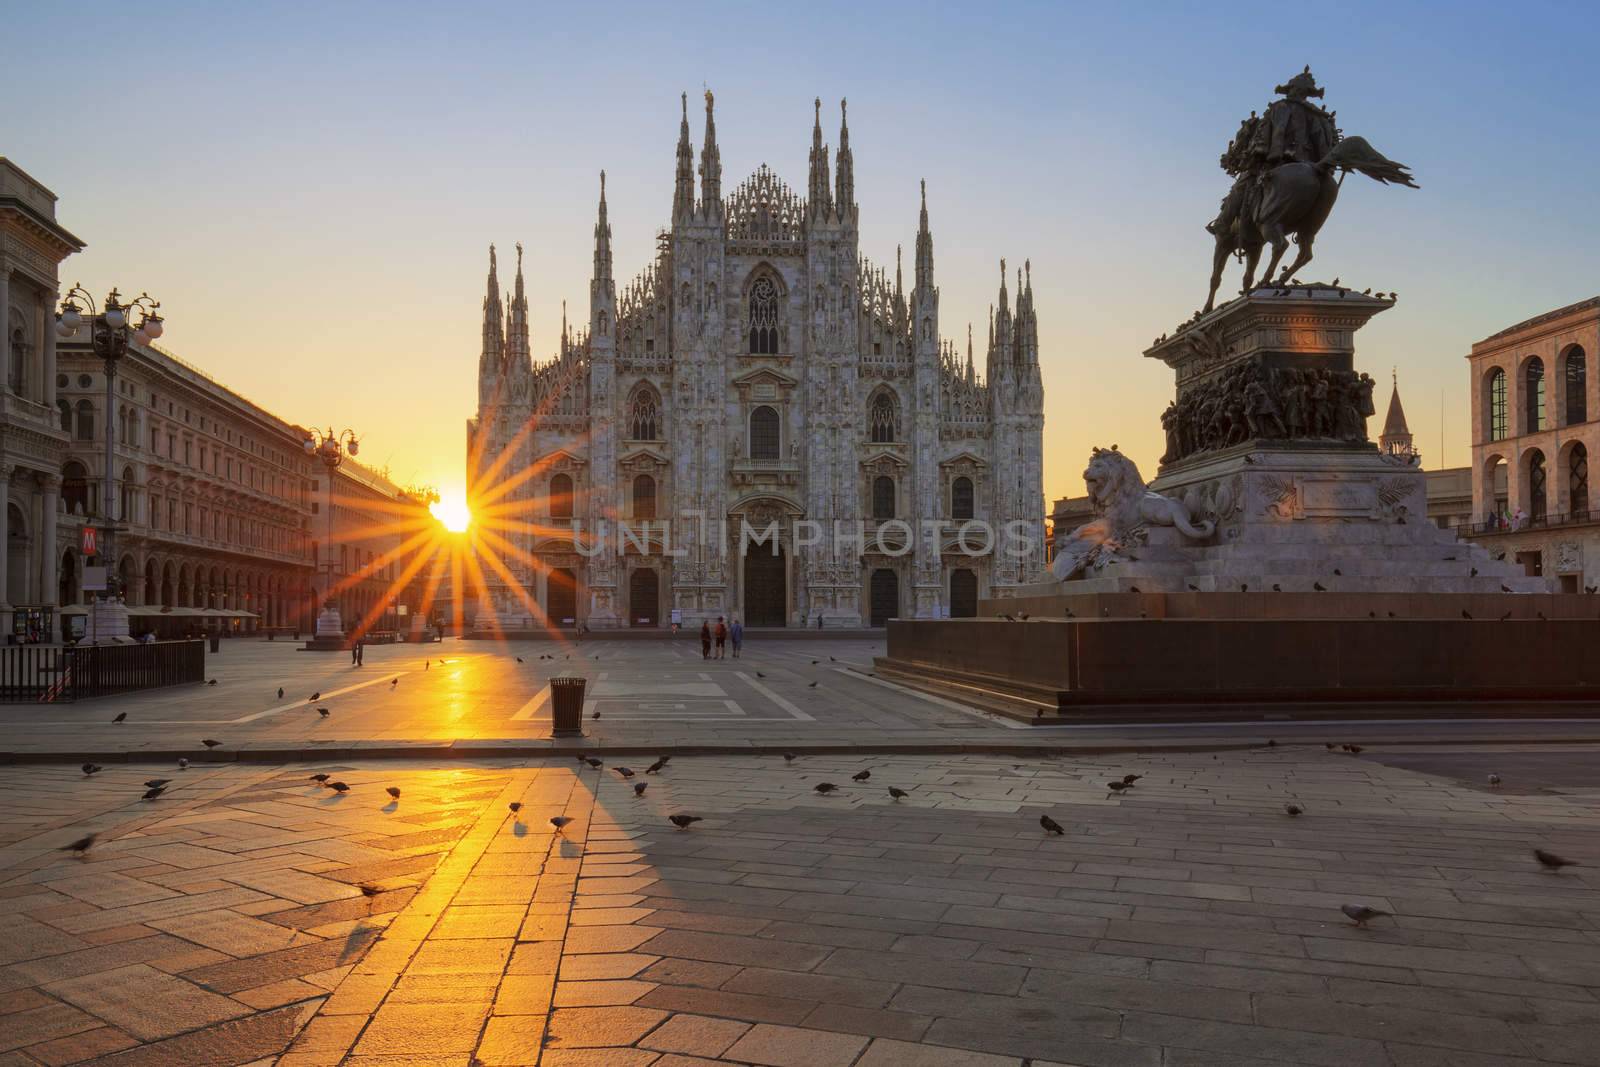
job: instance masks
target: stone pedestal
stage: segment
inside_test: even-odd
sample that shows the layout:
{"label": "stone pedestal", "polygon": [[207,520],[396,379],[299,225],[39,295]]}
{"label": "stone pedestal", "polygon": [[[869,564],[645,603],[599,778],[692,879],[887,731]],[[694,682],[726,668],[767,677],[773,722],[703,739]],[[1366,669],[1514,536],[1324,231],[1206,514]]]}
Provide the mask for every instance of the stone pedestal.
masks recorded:
{"label": "stone pedestal", "polygon": [[344,636],[344,630],[341,612],[335,604],[330,603],[322,609],[316,620],[315,635],[317,639],[333,639],[342,640]]}
{"label": "stone pedestal", "polygon": [[86,621],[85,642],[96,644],[124,644],[132,642],[129,613],[124,600],[97,598],[91,602],[89,616]]}

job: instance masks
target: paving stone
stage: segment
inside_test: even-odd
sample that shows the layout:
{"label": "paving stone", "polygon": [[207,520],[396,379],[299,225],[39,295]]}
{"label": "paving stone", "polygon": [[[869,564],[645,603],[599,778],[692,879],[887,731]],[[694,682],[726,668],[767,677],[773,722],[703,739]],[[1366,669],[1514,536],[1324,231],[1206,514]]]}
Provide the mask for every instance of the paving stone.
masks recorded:
{"label": "paving stone", "polygon": [[638,1042],[643,1048],[708,1057],[718,1057],[749,1029],[750,1025],[746,1023],[685,1013],[672,1016]]}
{"label": "paving stone", "polygon": [[607,1047],[631,1045],[667,1017],[668,1012],[637,1006],[622,1007],[578,1007],[553,1010],[549,1018],[549,1044],[551,1048]]}
{"label": "paving stone", "polygon": [[513,1016],[494,1016],[489,1019],[475,1053],[475,1060],[486,1067],[518,1067],[539,1063],[545,1029],[544,1016],[517,1015]]}
{"label": "paving stone", "polygon": [[712,1060],[670,1057],[674,1062],[668,1062],[668,1058],[659,1058],[656,1052],[640,1049],[628,1049],[608,1048],[604,1049],[545,1049],[541,1058],[536,1061],[542,1067],[659,1067],[719,1067]]}
{"label": "paving stone", "polygon": [[245,1018],[234,1019],[108,1055],[94,1061],[94,1067],[215,1067],[222,1064],[251,1064],[277,1055],[316,1012],[320,1002],[313,1001],[255,1014]]}
{"label": "paving stone", "polygon": [[79,1063],[124,1050],[138,1044],[137,1039],[113,1027],[101,1027],[27,1047],[25,1055],[50,1067]]}
{"label": "paving stone", "polygon": [[0,1022],[0,1052],[21,1048],[91,1030],[101,1026],[101,1020],[68,1004],[48,1000],[44,1005],[5,1015]]}
{"label": "paving stone", "polygon": [[636,1006],[658,1008],[673,1012],[686,1012],[754,1022],[798,1023],[817,1006],[814,1002],[683,986],[662,985],[638,1000]]}
{"label": "paving stone", "polygon": [[809,971],[827,956],[826,950],[778,941],[710,933],[665,930],[652,932],[653,936],[634,947],[658,955],[748,966],[762,966],[791,971]]}
{"label": "paving stone", "polygon": [[725,1058],[773,1067],[850,1067],[868,1043],[866,1037],[768,1024],[758,1024],[735,1042],[725,1053]]}
{"label": "paving stone", "polygon": [[361,1056],[407,1055],[424,1049],[430,1054],[471,1053],[476,1049],[480,1032],[490,1009],[486,1003],[476,1005],[457,1003],[447,1006],[423,1004],[386,1004],[380,1008],[360,1037],[353,1051]]}
{"label": "paving stone", "polygon": [[920,1039],[933,1021],[932,1017],[894,1010],[868,1008],[832,1003],[822,1003],[804,1017],[802,1023],[806,1028],[827,1030],[913,1041]]}
{"label": "paving stone", "polygon": [[45,991],[147,1042],[248,1013],[246,1006],[143,964],[137,964],[48,984]]}
{"label": "paving stone", "polygon": [[1389,1059],[1378,1040],[1318,1034],[1164,1015],[1130,1013],[1124,1017],[1123,1036],[1133,1041],[1226,1053],[1329,1067],[1388,1067]]}
{"label": "paving stone", "polygon": [[887,955],[840,948],[816,967],[819,974],[837,975],[891,982],[914,980],[920,984],[937,987],[995,993],[1016,993],[1028,973],[1023,968],[1003,965],[931,959],[904,954]]}
{"label": "paving stone", "polygon": [[856,1067],[1022,1067],[1022,1061],[1015,1057],[1001,1056],[964,1050],[945,1048],[884,1038],[878,1038],[871,1043],[866,1052],[856,1063]]}

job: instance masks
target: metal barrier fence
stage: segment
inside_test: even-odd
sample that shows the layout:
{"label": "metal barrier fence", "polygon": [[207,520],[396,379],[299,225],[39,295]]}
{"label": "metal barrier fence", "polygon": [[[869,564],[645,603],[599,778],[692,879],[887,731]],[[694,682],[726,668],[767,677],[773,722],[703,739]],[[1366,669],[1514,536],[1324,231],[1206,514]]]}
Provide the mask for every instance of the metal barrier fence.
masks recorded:
{"label": "metal barrier fence", "polygon": [[205,675],[205,642],[201,639],[126,645],[44,646],[0,646],[0,703],[59,703],[179,684],[202,682]]}

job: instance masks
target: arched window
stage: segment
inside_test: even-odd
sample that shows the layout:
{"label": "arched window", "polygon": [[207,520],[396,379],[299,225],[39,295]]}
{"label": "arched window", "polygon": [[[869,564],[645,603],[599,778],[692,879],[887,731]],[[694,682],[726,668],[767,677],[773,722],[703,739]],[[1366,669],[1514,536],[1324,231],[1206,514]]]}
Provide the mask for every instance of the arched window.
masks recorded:
{"label": "arched window", "polygon": [[633,394],[629,407],[629,432],[631,440],[658,440],[660,424],[659,415],[659,404],[655,392],[647,386],[640,386]]}
{"label": "arched window", "polygon": [[634,477],[632,491],[633,517],[640,519],[654,519],[656,515],[656,483],[654,478],[647,474],[641,474]]}
{"label": "arched window", "polygon": [[12,313],[14,324],[8,331],[7,344],[7,383],[12,393],[22,396],[26,381],[26,368],[29,352],[26,330],[16,312]]}
{"label": "arched window", "polygon": [[76,439],[80,441],[94,441],[94,407],[88,399],[80,399],[76,406]]}
{"label": "arched window", "polygon": [[68,461],[62,469],[61,503],[67,513],[86,515],[90,514],[90,502],[88,476],[86,468],[76,461]]}
{"label": "arched window", "polygon": [[869,411],[870,441],[874,443],[889,443],[896,441],[897,431],[897,419],[895,399],[892,393],[885,389],[874,394]]}
{"label": "arched window", "polygon": [[571,518],[573,514],[573,480],[568,474],[558,473],[550,479],[548,496],[550,515],[555,518]]}
{"label": "arched window", "polygon": [[1586,354],[1580,346],[1573,345],[1568,351],[1564,360],[1565,392],[1565,424],[1570,425],[1579,424],[1587,421],[1586,388]]}
{"label": "arched window", "polygon": [[61,429],[70,434],[73,429],[74,416],[71,403],[65,399],[58,400]]}
{"label": "arched window", "polygon": [[895,518],[896,488],[894,480],[888,476],[881,475],[874,478],[872,493],[872,515],[875,520],[888,520]]}
{"label": "arched window", "polygon": [[1532,450],[1528,460],[1529,500],[1528,515],[1531,522],[1539,522],[1545,519],[1548,513],[1547,506],[1547,473],[1544,455],[1540,450]]}
{"label": "arched window", "polygon": [[133,518],[134,486],[134,472],[132,466],[124,467],[121,477],[119,519],[124,522],[129,521]]}
{"label": "arched window", "polygon": [[1506,376],[1504,370],[1497,368],[1491,372],[1487,383],[1489,440],[1495,441],[1505,440],[1508,431],[1507,390]]}
{"label": "arched window", "polygon": [[750,291],[748,329],[750,354],[777,354],[779,350],[779,313],[780,293],[774,280],[770,276],[764,275],[755,280]]}
{"label": "arched window", "polygon": [[756,460],[776,460],[780,459],[781,443],[780,426],[778,412],[771,406],[763,405],[755,408],[750,415],[750,457]]}
{"label": "arched window", "polygon": [[1536,432],[1546,428],[1545,370],[1542,360],[1536,356],[1527,361],[1524,371],[1525,380],[1526,422],[1525,432]]}
{"label": "arched window", "polygon": [[957,520],[967,520],[974,518],[974,490],[972,480],[967,477],[963,476],[955,479],[951,487],[951,518]]}
{"label": "arched window", "polygon": [[1586,447],[1581,443],[1574,443],[1569,450],[1568,472],[1569,492],[1569,512],[1575,516],[1586,517],[1589,506],[1587,460]]}

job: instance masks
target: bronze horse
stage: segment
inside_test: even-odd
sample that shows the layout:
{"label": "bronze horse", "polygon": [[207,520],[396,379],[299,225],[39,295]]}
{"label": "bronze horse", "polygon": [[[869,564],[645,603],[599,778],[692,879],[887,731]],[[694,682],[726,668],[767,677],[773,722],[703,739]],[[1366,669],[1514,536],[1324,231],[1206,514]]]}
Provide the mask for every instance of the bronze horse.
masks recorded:
{"label": "bronze horse", "polygon": [[1385,158],[1362,137],[1352,136],[1342,140],[1318,163],[1290,162],[1268,171],[1237,214],[1234,224],[1217,228],[1209,295],[1203,311],[1211,312],[1227,257],[1237,254],[1245,261],[1244,293],[1251,291],[1262,246],[1269,241],[1274,249],[1263,278],[1269,285],[1292,236],[1299,247],[1298,255],[1277,279],[1281,283],[1290,280],[1312,257],[1313,241],[1331,212],[1345,173],[1354,169],[1383,184],[1392,182],[1418,188],[1406,166]]}

